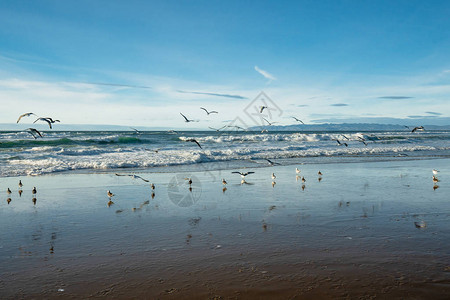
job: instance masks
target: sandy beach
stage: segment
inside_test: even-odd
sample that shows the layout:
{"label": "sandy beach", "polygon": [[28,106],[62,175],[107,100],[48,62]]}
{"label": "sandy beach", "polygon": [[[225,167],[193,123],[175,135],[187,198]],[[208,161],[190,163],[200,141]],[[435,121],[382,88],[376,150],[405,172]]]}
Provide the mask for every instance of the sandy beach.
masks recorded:
{"label": "sandy beach", "polygon": [[[450,292],[450,199],[450,159],[433,159],[381,162],[287,165],[244,170],[253,172],[242,185],[240,175],[227,170],[158,173],[153,170],[140,171],[118,170],[119,174],[136,174],[156,184],[153,197],[149,183],[130,177],[119,177],[111,173],[66,173],[33,177],[11,177],[2,179],[1,189],[11,188],[12,195],[4,194],[0,203],[0,294],[2,299],[102,298],[115,299],[333,299],[339,298],[424,299],[445,299]],[[440,183],[432,184],[432,168],[440,169]],[[107,189],[114,193],[113,204],[108,206]],[[20,179],[24,183],[23,194],[19,197],[17,184]],[[306,181],[296,178],[295,167],[299,168]],[[35,205],[31,191],[35,185],[37,191]],[[187,177],[192,178],[191,192],[186,181]],[[222,178],[228,182],[224,192]],[[276,174],[275,184],[270,176]],[[318,170],[323,173],[319,182]]]}

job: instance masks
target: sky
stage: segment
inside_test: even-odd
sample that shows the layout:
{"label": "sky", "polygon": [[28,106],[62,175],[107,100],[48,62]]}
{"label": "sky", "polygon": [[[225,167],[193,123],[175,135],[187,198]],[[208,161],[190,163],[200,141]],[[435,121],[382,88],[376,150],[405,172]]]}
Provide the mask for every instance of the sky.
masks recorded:
{"label": "sky", "polygon": [[[218,128],[236,120],[251,127],[265,121],[253,118],[248,109],[266,103],[269,109],[264,112],[265,117],[282,125],[295,124],[294,116],[309,124],[353,122],[446,125],[450,124],[450,1],[405,0],[387,1],[334,0],[330,1],[120,1],[106,0],[48,1],[1,0],[0,5],[0,105],[0,123],[15,123],[19,115],[29,112],[60,120],[65,124],[104,124],[152,128]],[[200,107],[220,112],[208,116]],[[33,118],[23,118],[20,123],[31,125]],[[185,123],[181,113],[197,122]],[[265,92],[263,102],[257,96]]]}

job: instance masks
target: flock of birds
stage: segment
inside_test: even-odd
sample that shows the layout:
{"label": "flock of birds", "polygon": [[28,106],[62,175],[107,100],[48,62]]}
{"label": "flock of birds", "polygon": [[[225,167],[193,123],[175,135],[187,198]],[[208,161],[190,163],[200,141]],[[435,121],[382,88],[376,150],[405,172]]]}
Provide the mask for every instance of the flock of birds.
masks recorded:
{"label": "flock of birds", "polygon": [[[21,119],[25,117],[36,116],[37,118],[33,123],[33,124],[39,121],[41,121],[46,122],[49,126],[50,129],[53,129],[52,124],[57,123],[55,122],[60,122],[60,120],[54,120],[50,117],[40,117],[35,114],[31,112],[27,113],[25,113],[19,116],[19,117],[16,123],[19,123]],[[40,137],[42,138],[43,136],[41,132],[34,128],[29,128],[24,131],[26,131],[30,133],[36,140],[39,136]]]}
{"label": "flock of birds", "polygon": [[[37,201],[36,194],[37,196],[37,190],[34,186],[31,192],[32,194],[32,201],[35,206]],[[19,197],[22,197],[23,191],[23,184],[21,180],[19,180],[18,187],[18,191]],[[10,204],[12,200],[11,197],[12,192],[10,188],[8,187],[6,192],[7,192],[8,197],[7,200],[6,199],[8,205]]]}

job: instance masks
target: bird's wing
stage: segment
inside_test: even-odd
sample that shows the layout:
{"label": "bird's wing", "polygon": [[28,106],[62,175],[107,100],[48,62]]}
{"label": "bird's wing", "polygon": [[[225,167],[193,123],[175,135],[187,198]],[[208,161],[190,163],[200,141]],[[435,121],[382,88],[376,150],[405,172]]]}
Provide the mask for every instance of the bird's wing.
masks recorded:
{"label": "bird's wing", "polygon": [[22,117],[29,116],[33,114],[34,116],[34,113],[27,113],[20,115],[17,121],[18,124],[19,122],[20,121]]}
{"label": "bird's wing", "polygon": [[237,171],[234,171],[230,173],[234,173],[238,174],[243,175],[242,173]]}
{"label": "bird's wing", "polygon": [[180,113],[186,121],[186,122],[190,122],[189,121],[185,115],[183,115],[180,111]]}
{"label": "bird's wing", "polygon": [[209,113],[211,114],[212,113],[219,113],[216,111],[210,111]]}
{"label": "bird's wing", "polygon": [[140,179],[144,181],[145,182],[149,182],[149,180],[147,180],[139,176],[135,175],[134,174],[134,178]]}
{"label": "bird's wing", "polygon": [[202,149],[202,148],[198,141],[194,139],[191,141],[194,142]]}
{"label": "bird's wing", "polygon": [[246,173],[247,175],[252,174],[256,172],[248,172]]}
{"label": "bird's wing", "polygon": [[270,126],[271,124],[268,120],[263,117],[264,121],[265,120]]}
{"label": "bird's wing", "polygon": [[210,113],[205,109],[206,108],[201,107],[199,108],[203,110],[208,114]]}

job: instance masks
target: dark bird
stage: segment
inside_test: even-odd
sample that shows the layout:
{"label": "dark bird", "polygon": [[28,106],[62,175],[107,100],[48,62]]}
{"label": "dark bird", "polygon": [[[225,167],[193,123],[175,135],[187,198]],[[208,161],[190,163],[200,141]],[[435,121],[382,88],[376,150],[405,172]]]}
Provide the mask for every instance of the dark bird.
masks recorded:
{"label": "dark bird", "polygon": [[424,129],[424,127],[422,126],[417,126],[419,127],[414,127],[411,132],[414,133],[412,132],[419,131],[423,131]]}
{"label": "dark bird", "polygon": [[36,114],[29,112],[31,113],[27,113],[20,115],[16,123],[20,123],[18,122],[22,119],[20,118],[27,117],[28,117],[32,115],[38,116]]}
{"label": "dark bird", "polygon": [[323,175],[321,171],[319,169],[318,174],[320,176],[322,176]]}
{"label": "dark bird", "polygon": [[32,192],[32,193],[34,196],[37,192],[36,187],[33,187]]}
{"label": "dark bird", "polygon": [[184,115],[180,112],[180,113],[183,117],[185,120],[185,122],[188,122],[186,123],[191,122],[197,122],[197,121],[189,119]]}
{"label": "dark bird", "polygon": [[216,113],[216,114],[219,112],[215,111],[209,111],[206,109],[202,107],[199,108],[203,110],[207,113],[207,115],[214,113]]}
{"label": "dark bird", "polygon": [[149,180],[143,178],[137,175],[133,174],[122,174],[124,175],[116,173],[114,174],[117,176],[127,176],[131,177],[135,179],[140,179],[144,181],[145,182],[149,182]]}
{"label": "dark bird", "polygon": [[244,173],[236,171],[230,173],[232,173],[241,174],[239,175],[243,178],[245,178],[247,175],[252,174],[256,172],[248,172]]}
{"label": "dark bird", "polygon": [[264,159],[267,161],[268,161],[269,165],[273,166],[274,165],[282,165],[280,163],[274,162],[268,159]]}
{"label": "dark bird", "polygon": [[38,121],[44,121],[48,123],[50,129],[52,129],[52,123],[49,119],[41,117],[37,119],[32,123],[36,123]]}
{"label": "dark bird", "polygon": [[53,119],[49,117],[45,117],[45,119],[46,119],[52,123],[52,124],[58,122],[59,124],[60,120],[53,120]]}
{"label": "dark bird", "polygon": [[292,119],[293,117],[296,121],[302,123],[303,124],[305,123],[301,120],[297,118],[292,116]]}
{"label": "dark bird", "polygon": [[10,189],[11,188],[7,188],[7,194],[11,194],[12,193]]}
{"label": "dark bird", "polygon": [[22,189],[23,185],[21,181],[20,179],[19,181],[19,185],[18,183],[20,189],[21,187]]}
{"label": "dark bird", "polygon": [[341,135],[344,139],[348,140],[350,139],[346,136],[342,134]]}
{"label": "dark bird", "polygon": [[185,178],[183,179],[187,180],[188,184],[191,186],[193,182],[192,179],[193,178]]}
{"label": "dark bird", "polygon": [[202,150],[202,148],[198,141],[194,139],[189,139],[185,141],[189,142],[193,142],[196,143]]}
{"label": "dark bird", "polygon": [[358,137],[358,141],[362,143],[366,146],[368,145],[365,139],[361,137],[358,136],[357,139]]}
{"label": "dark bird", "polygon": [[151,187],[152,188],[150,189],[155,190],[155,186],[152,182]]}
{"label": "dark bird", "polygon": [[36,140],[38,136],[42,138],[43,137],[41,133],[42,132],[40,132],[37,130],[33,128],[28,128],[26,131],[30,133]]}
{"label": "dark bird", "polygon": [[345,145],[344,146],[348,147],[348,144],[346,143],[342,143],[338,140],[336,139],[335,141],[337,142],[339,146]]}
{"label": "dark bird", "polygon": [[260,106],[260,113],[262,113],[264,109],[269,108],[266,106]]}

